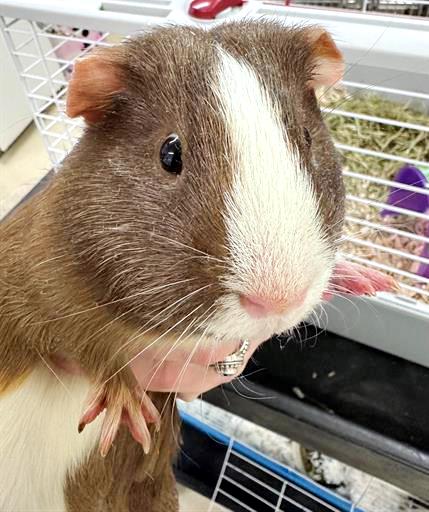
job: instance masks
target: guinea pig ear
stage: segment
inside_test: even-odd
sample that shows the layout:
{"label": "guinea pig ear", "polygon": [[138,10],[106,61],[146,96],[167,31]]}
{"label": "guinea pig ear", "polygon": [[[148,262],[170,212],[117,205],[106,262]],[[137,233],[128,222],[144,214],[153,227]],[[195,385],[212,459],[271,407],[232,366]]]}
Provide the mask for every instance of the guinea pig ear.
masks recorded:
{"label": "guinea pig ear", "polygon": [[333,40],[330,34],[322,28],[316,27],[307,30],[307,37],[310,43],[314,60],[313,76],[309,82],[309,85],[314,88],[318,88],[322,86],[332,86],[341,79],[344,73],[344,62],[343,57]]}
{"label": "guinea pig ear", "polygon": [[120,48],[115,47],[96,50],[87,57],[79,59],[75,62],[73,71],[68,88],[66,104],[66,112],[69,117],[83,116],[88,123],[97,123],[104,115],[106,110],[111,104],[114,95],[119,93],[125,89],[125,82],[123,69],[121,65],[122,59],[121,60],[122,53]]}

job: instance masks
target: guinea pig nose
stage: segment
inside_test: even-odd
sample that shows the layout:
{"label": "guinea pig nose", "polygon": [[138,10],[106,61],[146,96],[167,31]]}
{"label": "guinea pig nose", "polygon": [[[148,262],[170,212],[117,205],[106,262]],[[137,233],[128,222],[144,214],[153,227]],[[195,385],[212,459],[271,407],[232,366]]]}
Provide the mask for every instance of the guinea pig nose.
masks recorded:
{"label": "guinea pig nose", "polygon": [[254,295],[240,295],[239,299],[241,305],[249,315],[255,318],[261,318],[272,315],[280,315],[286,313],[288,310],[297,308],[304,302],[306,293],[305,292],[297,295],[291,300],[283,300],[275,299]]}
{"label": "guinea pig nose", "polygon": [[286,309],[286,303],[284,302],[254,295],[240,295],[240,304],[246,311],[251,317],[259,318],[275,314],[279,314],[283,313]]}

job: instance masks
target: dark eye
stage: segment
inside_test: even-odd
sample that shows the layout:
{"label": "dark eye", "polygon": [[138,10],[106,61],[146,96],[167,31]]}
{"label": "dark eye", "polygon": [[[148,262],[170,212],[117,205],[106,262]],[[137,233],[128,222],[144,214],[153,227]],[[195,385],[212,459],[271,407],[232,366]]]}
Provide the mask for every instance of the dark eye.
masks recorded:
{"label": "dark eye", "polygon": [[311,146],[312,140],[311,134],[307,128],[304,128],[304,135],[306,142],[308,146]]}
{"label": "dark eye", "polygon": [[161,164],[164,170],[173,174],[180,174],[182,170],[182,149],[181,142],[177,134],[171,134],[164,142],[161,147],[160,152],[160,158]]}

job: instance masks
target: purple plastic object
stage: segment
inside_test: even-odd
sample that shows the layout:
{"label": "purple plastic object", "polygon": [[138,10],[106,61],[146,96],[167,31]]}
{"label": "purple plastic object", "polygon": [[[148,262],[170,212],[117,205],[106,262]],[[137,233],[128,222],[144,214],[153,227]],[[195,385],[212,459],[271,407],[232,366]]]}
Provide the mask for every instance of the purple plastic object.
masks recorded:
{"label": "purple plastic object", "polygon": [[[429,195],[402,189],[392,186],[387,201],[387,205],[396,206],[408,210],[422,213],[429,212]],[[396,182],[413,186],[428,190],[429,178],[419,169],[410,165],[404,165],[397,173],[394,179]],[[422,277],[429,278],[429,263],[420,263],[417,273]],[[383,217],[397,215],[397,212],[385,208],[379,213]],[[421,257],[429,259],[429,243],[425,243],[422,250]],[[425,228],[425,236],[429,237],[429,220]]]}
{"label": "purple plastic object", "polygon": [[[395,206],[405,209],[422,213],[426,212],[429,208],[429,195],[416,192],[412,192],[394,187],[392,187],[389,194],[387,202],[388,205]],[[422,188],[425,189],[428,183],[428,180],[423,172],[411,165],[404,165],[397,173],[394,179],[394,181],[404,184]],[[380,213],[382,217],[397,215],[397,213],[385,207]]]}
{"label": "purple plastic object", "polygon": [[[422,276],[426,278],[429,278],[429,264],[427,263],[421,263],[419,266],[418,273],[421,277]],[[421,256],[422,257],[429,259],[429,244],[425,243]],[[425,236],[429,238],[429,221],[426,226],[425,232]]]}

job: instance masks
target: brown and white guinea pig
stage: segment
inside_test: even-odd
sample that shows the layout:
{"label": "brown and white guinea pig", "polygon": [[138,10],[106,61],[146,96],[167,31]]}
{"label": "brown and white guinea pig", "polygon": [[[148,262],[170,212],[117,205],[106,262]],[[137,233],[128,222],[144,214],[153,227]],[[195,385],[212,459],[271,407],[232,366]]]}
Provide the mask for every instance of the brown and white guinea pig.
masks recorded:
{"label": "brown and white guinea pig", "polygon": [[[67,111],[70,116],[84,116],[88,128],[47,189],[25,205],[0,227],[0,511],[135,511],[146,502],[146,510],[172,510],[176,509],[170,465],[174,443],[171,420],[163,420],[157,434],[158,412],[168,405],[166,394],[141,395],[127,363],[161,338],[172,344],[182,340],[190,354],[198,342],[211,346],[247,339],[261,341],[298,325],[325,297],[336,290],[368,293],[391,285],[384,277],[341,264],[335,280],[336,253],[344,215],[344,191],[338,159],[318,106],[315,91],[322,86],[330,86],[341,78],[344,62],[331,37],[320,28],[286,28],[274,22],[245,21],[207,30],[179,27],[160,28],[115,47],[98,50],[76,64],[68,92]],[[65,371],[72,360],[84,373],[78,375]],[[119,423],[126,422],[133,437]],[[132,437],[144,446],[147,457]]]}

